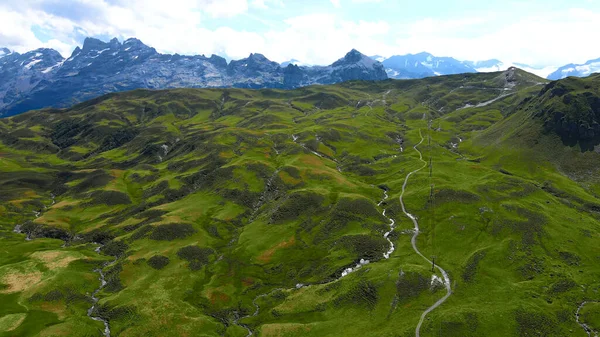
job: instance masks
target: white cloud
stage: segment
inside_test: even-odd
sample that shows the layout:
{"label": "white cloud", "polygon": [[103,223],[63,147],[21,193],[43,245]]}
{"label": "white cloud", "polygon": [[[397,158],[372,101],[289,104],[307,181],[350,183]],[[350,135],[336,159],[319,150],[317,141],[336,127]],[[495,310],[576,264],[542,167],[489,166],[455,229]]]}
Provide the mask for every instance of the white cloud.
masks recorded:
{"label": "white cloud", "polygon": [[[107,3],[103,1],[79,0],[95,13],[89,17],[58,17],[38,9],[28,10],[24,13],[12,12],[6,16],[11,19],[11,31],[15,37],[8,43],[14,47],[20,44],[22,51],[41,46],[31,31],[31,25],[37,25],[50,32],[55,38],[46,44],[56,47],[67,57],[75,46],[74,40],[77,30],[81,35],[98,36],[116,36],[122,39],[136,37],[160,51],[184,54],[220,54],[235,59],[246,57],[252,52],[263,53],[269,58],[279,62],[294,58],[314,64],[328,64],[341,57],[352,48],[372,53],[385,49],[384,38],[391,28],[387,22],[353,21],[343,20],[333,14],[317,13],[284,19],[279,25],[261,33],[222,27],[212,30],[201,27],[202,18],[209,16],[223,16],[244,13],[248,9],[246,0],[186,0],[173,3],[156,0],[145,1],[137,0]],[[280,0],[251,1],[249,5],[257,8],[284,5]],[[243,14],[252,18],[254,14]]]}
{"label": "white cloud", "polygon": [[268,9],[272,5],[280,7],[284,7],[284,5],[283,0],[252,0],[251,5],[262,9]]}
{"label": "white cloud", "polygon": [[[276,61],[294,59],[313,64],[329,64],[354,47],[365,54],[386,56],[427,51],[439,56],[451,56],[461,59],[475,60],[498,58],[506,63],[517,62],[540,66],[582,63],[589,59],[600,57],[600,45],[590,41],[590,35],[600,30],[600,13],[585,9],[574,9],[557,12],[520,13],[516,15],[509,9],[496,11],[492,14],[467,14],[463,17],[441,19],[427,18],[411,22],[359,21],[346,19],[345,12],[314,13],[276,20],[263,15],[266,11],[285,8],[282,0],[73,0],[67,3],[55,0],[1,0],[0,5],[0,45],[22,52],[41,47],[53,47],[67,57],[83,36],[97,36],[126,38],[136,37],[161,52],[188,54],[217,54],[234,58],[246,57],[252,52],[259,52]],[[224,27],[209,29],[203,27],[203,21],[232,16],[243,22],[262,22],[261,31],[252,31],[249,24],[246,29]],[[31,30],[35,27],[51,39],[43,44]],[[376,2],[380,0],[351,0],[344,2],[344,10],[359,2]],[[330,0],[333,5],[342,7],[341,0]]]}
{"label": "white cloud", "polygon": [[338,8],[342,7],[341,6],[340,0],[330,0],[331,2],[334,6],[334,7]]}
{"label": "white cloud", "polygon": [[[465,60],[480,60],[494,58],[507,62],[520,62],[536,66],[563,65],[570,62],[582,63],[587,60],[600,57],[600,45],[594,43],[589,40],[589,33],[600,31],[600,14],[581,9],[573,9],[568,11],[539,13],[503,23],[507,16],[500,13],[489,17],[465,18],[458,20],[437,20],[427,19],[404,26],[405,33],[395,39],[396,53],[411,53],[427,51],[440,56],[450,56]],[[489,27],[500,27],[490,31]]]}
{"label": "white cloud", "polygon": [[[248,10],[248,5],[247,0],[212,0],[214,1],[209,1],[200,8],[204,11],[210,14],[214,17],[232,17],[245,12]],[[264,0],[262,4],[264,5]]]}

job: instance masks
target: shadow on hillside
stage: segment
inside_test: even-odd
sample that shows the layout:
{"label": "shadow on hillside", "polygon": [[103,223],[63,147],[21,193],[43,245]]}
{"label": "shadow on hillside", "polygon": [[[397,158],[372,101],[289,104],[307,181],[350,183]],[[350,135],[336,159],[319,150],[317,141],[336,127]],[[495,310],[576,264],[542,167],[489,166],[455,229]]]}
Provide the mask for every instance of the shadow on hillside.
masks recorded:
{"label": "shadow on hillside", "polygon": [[590,139],[581,139],[564,135],[560,135],[562,141],[564,145],[571,147],[575,147],[579,146],[581,152],[583,153],[591,151],[595,151],[596,146],[600,145],[600,135]]}

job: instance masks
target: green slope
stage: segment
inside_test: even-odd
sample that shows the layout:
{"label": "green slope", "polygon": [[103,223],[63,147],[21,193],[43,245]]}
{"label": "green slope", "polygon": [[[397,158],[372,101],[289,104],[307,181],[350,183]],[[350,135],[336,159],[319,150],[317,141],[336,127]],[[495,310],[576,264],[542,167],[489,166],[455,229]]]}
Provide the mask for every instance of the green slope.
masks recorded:
{"label": "green slope", "polygon": [[[414,146],[424,139],[418,147],[429,166],[410,176],[403,199],[408,212],[417,217],[421,231],[415,244],[449,273],[453,295],[425,318],[420,336],[586,336],[574,315],[581,302],[599,300],[600,277],[598,231],[597,165],[566,172],[564,161],[596,160],[596,154],[562,142],[532,111],[556,85],[519,70],[498,73],[456,75],[411,81],[351,82],[333,86],[315,86],[292,91],[231,89],[147,91],[143,90],[104,96],[69,109],[36,111],[0,121],[0,237],[3,253],[0,263],[0,336],[102,336],[103,323],[87,317],[94,291],[100,287],[98,267],[108,283],[96,295],[100,300],[91,316],[107,319],[113,336],[246,336],[249,331],[261,336],[412,336],[423,312],[447,293],[442,283],[432,281],[431,266],[412,250],[413,223],[402,211],[399,198],[406,175],[423,165]],[[594,329],[599,307],[589,303],[582,310],[582,319]],[[389,236],[396,249],[387,260],[389,218],[395,220],[396,228]],[[371,262],[341,278],[344,269],[354,266],[362,259]]]}

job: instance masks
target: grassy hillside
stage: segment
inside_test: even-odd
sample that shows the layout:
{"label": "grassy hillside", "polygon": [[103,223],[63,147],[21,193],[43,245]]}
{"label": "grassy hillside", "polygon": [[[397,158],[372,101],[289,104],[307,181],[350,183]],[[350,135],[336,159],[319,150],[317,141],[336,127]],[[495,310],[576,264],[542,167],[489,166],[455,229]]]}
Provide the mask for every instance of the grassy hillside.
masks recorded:
{"label": "grassy hillside", "polygon": [[[598,331],[600,273],[598,239],[600,202],[596,193],[597,166],[565,172],[564,160],[597,160],[595,151],[582,152],[544,128],[543,120],[527,112],[556,85],[518,70],[500,73],[456,75],[411,81],[355,82],[287,91],[234,89],[146,91],[142,90],[104,96],[69,109],[35,111],[0,121],[0,243],[0,336],[102,336],[104,324],[87,316],[107,319],[112,336],[247,336],[249,332],[261,336],[413,336],[422,313],[446,293],[438,273],[410,247],[414,224],[403,212],[399,199],[407,174],[423,166],[415,145],[428,165],[408,178],[403,198],[407,210],[419,220],[420,233],[415,244],[449,273],[453,295],[425,318],[420,336],[587,336],[576,320],[576,310],[586,300],[579,320]],[[390,248],[388,238],[396,248],[388,259],[384,255]],[[391,218],[397,227],[385,238]],[[362,262],[361,267],[346,275],[343,271]],[[552,144],[557,150],[539,150]],[[99,269],[106,283],[102,288]]]}

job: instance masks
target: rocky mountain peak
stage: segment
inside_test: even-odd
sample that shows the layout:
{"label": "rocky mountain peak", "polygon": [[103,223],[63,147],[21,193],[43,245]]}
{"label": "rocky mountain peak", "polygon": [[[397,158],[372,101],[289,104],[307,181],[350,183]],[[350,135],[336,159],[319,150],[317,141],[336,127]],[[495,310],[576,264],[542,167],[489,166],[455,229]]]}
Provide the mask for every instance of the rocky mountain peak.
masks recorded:
{"label": "rocky mountain peak", "polygon": [[[121,42],[115,38],[107,42],[94,38],[86,38],[81,48],[77,47],[66,61],[54,50],[35,50],[26,55],[13,54],[0,62],[4,74],[0,81],[0,116],[11,115],[34,109],[46,107],[64,107],[111,92],[145,88],[158,89],[192,87],[198,88],[207,87],[278,88],[291,89],[307,85],[336,83],[349,80],[382,80],[388,78],[381,63],[372,60],[356,50],[350,51],[346,56],[330,66],[289,66],[284,68],[259,53],[252,53],[246,58],[229,62],[221,56],[213,55],[208,58],[203,55],[194,56],[161,54],[138,39],[131,38]],[[10,60],[10,68],[6,66],[6,60]]]}
{"label": "rocky mountain peak", "polygon": [[413,55],[417,58],[422,58],[427,59],[429,57],[433,57],[433,55],[427,52],[421,52]]}
{"label": "rocky mountain peak", "polygon": [[123,46],[126,48],[152,48],[145,44],[140,40],[136,38],[129,38],[123,42]]}
{"label": "rocky mountain peak", "polygon": [[360,61],[361,59],[366,58],[368,58],[357,50],[355,49],[353,49],[345,55],[343,59],[344,60],[347,62],[355,63]]}
{"label": "rocky mountain peak", "polygon": [[78,45],[73,51],[71,55],[67,60],[71,60],[82,52],[82,50]]}
{"label": "rocky mountain peak", "polygon": [[0,48],[0,58],[11,54],[13,52],[7,48]]}
{"label": "rocky mountain peak", "polygon": [[372,67],[377,64],[381,65],[380,63],[359,52],[358,50],[354,49],[347,53],[344,57],[338,60],[331,65],[334,67],[341,67],[355,64],[360,65],[364,67]]}
{"label": "rocky mountain peak", "polygon": [[227,66],[227,60],[224,58],[220,56],[214,54],[213,53],[209,59],[209,60],[212,64],[219,68],[226,68]]}
{"label": "rocky mountain peak", "polygon": [[228,66],[228,72],[231,74],[235,73],[246,74],[255,74],[258,72],[277,72],[280,67],[278,63],[271,61],[261,54],[253,53],[247,58],[236,60],[231,61]]}
{"label": "rocky mountain peak", "polygon": [[263,54],[257,53],[251,53],[248,58],[249,60],[260,61],[258,62],[263,62],[265,61],[270,62]]}
{"label": "rocky mountain peak", "polygon": [[23,54],[25,57],[25,55],[29,56],[33,55],[36,57],[43,57],[58,58],[62,58],[62,55],[57,51],[53,49],[49,48],[40,48]]}
{"label": "rocky mountain peak", "polygon": [[108,48],[110,48],[111,44],[109,43],[104,42],[98,39],[94,38],[87,37],[84,41],[82,48],[82,52],[86,53],[94,51],[99,51]]}
{"label": "rocky mountain peak", "polygon": [[138,39],[136,38],[131,38],[124,41],[121,47],[122,50],[129,53],[137,53],[139,57],[143,55],[147,56],[152,55],[159,53],[153,48],[148,46]]}

